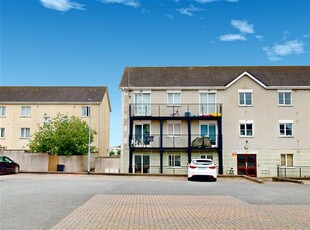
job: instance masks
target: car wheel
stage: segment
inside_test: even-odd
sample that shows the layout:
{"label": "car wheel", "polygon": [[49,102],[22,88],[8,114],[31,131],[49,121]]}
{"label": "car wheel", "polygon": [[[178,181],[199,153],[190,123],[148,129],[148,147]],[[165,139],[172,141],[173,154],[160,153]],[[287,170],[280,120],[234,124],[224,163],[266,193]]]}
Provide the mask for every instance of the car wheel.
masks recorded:
{"label": "car wheel", "polygon": [[193,179],[189,177],[187,178],[189,182],[190,181]]}
{"label": "car wheel", "polygon": [[217,178],[214,178],[213,181],[216,182],[217,180]]}
{"label": "car wheel", "polygon": [[17,166],[15,166],[14,171],[14,172],[16,175],[19,171],[19,167]]}

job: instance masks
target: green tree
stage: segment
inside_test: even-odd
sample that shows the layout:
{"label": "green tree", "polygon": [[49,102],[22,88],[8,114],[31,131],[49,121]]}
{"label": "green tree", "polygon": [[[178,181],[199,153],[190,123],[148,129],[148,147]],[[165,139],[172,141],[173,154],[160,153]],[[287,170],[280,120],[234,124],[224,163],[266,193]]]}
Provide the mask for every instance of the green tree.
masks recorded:
{"label": "green tree", "polygon": [[[57,117],[52,119],[49,123],[42,126],[38,124],[38,131],[34,134],[29,143],[29,147],[32,152],[46,152],[50,154],[65,155],[65,156],[76,155],[83,155],[88,153],[88,149],[89,129],[87,122],[82,120],[83,119],[73,116],[70,117],[59,114],[58,113]],[[91,129],[90,136],[90,143],[92,143],[95,135],[96,135],[96,131]],[[95,147],[91,146],[92,153],[95,149]]]}

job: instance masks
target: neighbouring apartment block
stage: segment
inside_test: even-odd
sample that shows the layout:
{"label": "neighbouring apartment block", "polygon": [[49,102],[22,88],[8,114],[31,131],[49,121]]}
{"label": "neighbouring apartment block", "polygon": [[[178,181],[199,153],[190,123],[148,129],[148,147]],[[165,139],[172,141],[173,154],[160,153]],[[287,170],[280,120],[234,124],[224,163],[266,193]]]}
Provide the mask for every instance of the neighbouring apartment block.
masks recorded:
{"label": "neighbouring apartment block", "polygon": [[194,158],[212,158],[217,165],[219,174],[232,174],[263,177],[276,176],[290,171],[297,175],[310,175],[310,66],[246,66],[222,67],[129,67],[125,68],[120,84],[122,103],[122,171],[132,173],[187,173],[187,163]]}
{"label": "neighbouring apartment block", "polygon": [[79,117],[86,121],[92,129],[96,130],[97,134],[92,145],[97,148],[100,156],[109,156],[110,128],[110,117],[111,107],[107,87],[44,87],[30,86],[24,87],[2,86],[0,89],[0,145],[6,149],[20,150],[19,149],[27,150],[29,141],[38,128],[38,124],[42,125],[48,122],[59,114]]}

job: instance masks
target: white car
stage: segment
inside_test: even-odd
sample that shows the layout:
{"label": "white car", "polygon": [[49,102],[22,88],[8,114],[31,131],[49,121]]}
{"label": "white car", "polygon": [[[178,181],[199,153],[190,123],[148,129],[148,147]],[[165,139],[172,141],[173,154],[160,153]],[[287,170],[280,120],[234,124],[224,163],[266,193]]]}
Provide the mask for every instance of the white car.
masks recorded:
{"label": "white car", "polygon": [[212,181],[216,181],[217,179],[217,167],[216,167],[211,159],[193,159],[189,165],[188,166],[188,180],[199,179],[211,179]]}

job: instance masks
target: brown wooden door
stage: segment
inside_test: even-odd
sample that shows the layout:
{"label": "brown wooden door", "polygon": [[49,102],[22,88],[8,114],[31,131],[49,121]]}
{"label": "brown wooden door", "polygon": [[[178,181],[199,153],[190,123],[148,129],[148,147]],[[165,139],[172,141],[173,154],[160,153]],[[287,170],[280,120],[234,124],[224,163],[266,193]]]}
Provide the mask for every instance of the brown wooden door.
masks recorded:
{"label": "brown wooden door", "polygon": [[256,154],[238,154],[237,159],[237,165],[238,175],[246,175],[254,177],[258,176],[257,175],[256,158]]}

